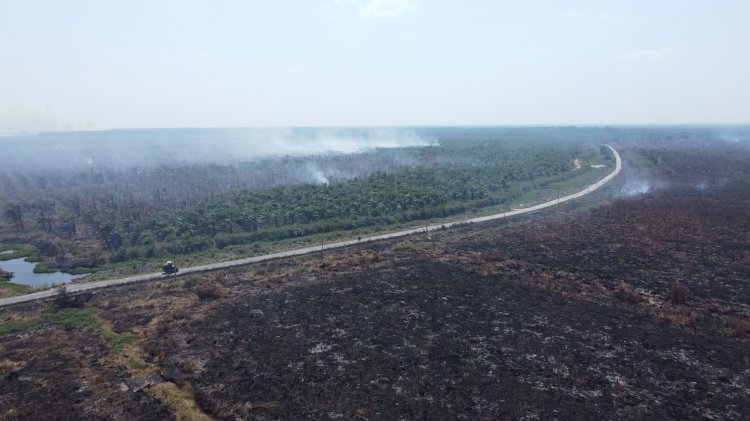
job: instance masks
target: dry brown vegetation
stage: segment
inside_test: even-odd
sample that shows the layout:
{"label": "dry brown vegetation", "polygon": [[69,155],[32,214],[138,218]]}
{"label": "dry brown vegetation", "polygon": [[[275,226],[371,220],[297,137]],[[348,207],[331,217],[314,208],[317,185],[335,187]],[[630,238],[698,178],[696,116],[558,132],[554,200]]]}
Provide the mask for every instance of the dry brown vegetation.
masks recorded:
{"label": "dry brown vegetation", "polygon": [[[714,156],[703,160],[711,188],[699,190],[681,176],[686,165],[695,176],[695,155],[668,159],[651,171],[666,181],[666,186],[650,193],[602,204],[634,173],[627,169],[619,183],[589,199],[515,221],[464,227],[424,236],[260,264],[226,271],[100,291],[86,303],[111,331],[140,337],[117,354],[97,335],[83,328],[48,324],[0,338],[0,416],[11,419],[45,418],[260,419],[514,419],[518,418],[563,419],[744,419],[750,411],[750,282],[748,263],[750,244],[750,176]],[[28,304],[0,311],[1,320],[23,321],[56,309],[52,302]]]}

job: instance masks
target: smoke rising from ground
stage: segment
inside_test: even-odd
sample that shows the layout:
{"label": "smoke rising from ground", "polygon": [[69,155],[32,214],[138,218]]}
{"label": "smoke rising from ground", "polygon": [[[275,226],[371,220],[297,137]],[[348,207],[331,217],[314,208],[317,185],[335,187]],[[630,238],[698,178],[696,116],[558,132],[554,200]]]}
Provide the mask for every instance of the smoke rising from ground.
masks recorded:
{"label": "smoke rising from ground", "polygon": [[626,161],[623,164],[624,172],[626,179],[620,191],[620,194],[625,197],[633,197],[649,193],[655,190],[662,189],[667,187],[670,184],[654,176],[649,170],[631,165]]}
{"label": "smoke rising from ground", "polygon": [[324,184],[328,185],[330,182],[328,176],[326,176],[325,172],[320,169],[316,163],[311,162],[307,164],[306,168],[309,174],[310,179],[313,183],[318,184]]}
{"label": "smoke rising from ground", "polygon": [[625,197],[629,197],[650,192],[652,187],[649,180],[639,179],[631,179],[624,185],[621,191]]}
{"label": "smoke rising from ground", "polygon": [[[337,153],[356,153],[377,148],[386,148],[434,145],[437,140],[421,136],[409,129],[332,129],[295,128],[291,129],[188,129],[122,130],[94,132],[68,132],[0,138],[0,154],[8,159],[4,166],[7,170],[25,171],[61,169],[114,168],[118,169],[200,163],[217,163],[221,164],[243,162],[278,156],[298,156]],[[311,170],[311,175],[323,183],[327,182],[327,176]]]}

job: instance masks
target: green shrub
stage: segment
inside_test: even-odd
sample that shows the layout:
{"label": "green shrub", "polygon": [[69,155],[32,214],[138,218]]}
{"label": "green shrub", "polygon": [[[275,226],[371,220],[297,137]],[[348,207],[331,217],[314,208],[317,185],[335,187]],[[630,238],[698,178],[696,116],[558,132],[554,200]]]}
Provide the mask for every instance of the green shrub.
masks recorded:
{"label": "green shrub", "polygon": [[122,352],[123,348],[127,345],[138,341],[141,338],[137,335],[129,333],[120,334],[113,331],[107,329],[103,329],[101,333],[102,338],[109,346],[112,352],[118,354]]}
{"label": "green shrub", "polygon": [[91,330],[97,328],[100,322],[96,319],[96,315],[94,310],[90,308],[65,308],[46,317],[44,322],[72,326],[76,326]]}

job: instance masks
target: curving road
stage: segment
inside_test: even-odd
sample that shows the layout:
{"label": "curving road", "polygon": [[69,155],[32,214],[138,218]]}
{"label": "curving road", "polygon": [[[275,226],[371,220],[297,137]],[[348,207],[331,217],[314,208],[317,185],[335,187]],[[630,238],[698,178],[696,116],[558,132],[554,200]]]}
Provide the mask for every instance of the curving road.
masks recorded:
{"label": "curving road", "polygon": [[[606,145],[614,154],[616,162],[615,169],[601,180],[576,193],[526,208],[518,209],[506,212],[447,223],[430,225],[421,227],[353,240],[337,242],[247,258],[180,269],[178,276],[223,269],[276,259],[308,254],[325,250],[335,249],[368,242],[402,237],[417,233],[421,233],[443,229],[465,224],[483,222],[532,212],[546,208],[581,197],[596,190],[611,180],[621,172],[622,162],[619,154],[613,147]],[[164,279],[167,277],[161,273],[151,273],[112,280],[66,285],[65,289],[71,293],[97,289],[126,284]],[[53,297],[58,293],[57,288],[25,295],[0,299],[0,307],[35,300]]]}

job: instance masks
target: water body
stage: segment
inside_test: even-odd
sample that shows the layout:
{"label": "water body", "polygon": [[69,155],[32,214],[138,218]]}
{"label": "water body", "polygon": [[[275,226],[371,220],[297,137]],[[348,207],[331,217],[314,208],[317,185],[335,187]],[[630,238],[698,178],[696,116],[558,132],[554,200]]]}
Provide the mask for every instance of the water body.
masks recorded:
{"label": "water body", "polygon": [[79,275],[73,275],[60,272],[48,273],[34,273],[33,270],[37,263],[26,262],[25,258],[18,258],[5,261],[0,261],[0,269],[5,271],[15,273],[10,282],[37,287],[49,286],[53,284],[60,284],[67,283],[75,279],[85,276],[85,274]]}
{"label": "water body", "polygon": [[6,250],[4,251],[0,251],[0,255],[5,254],[11,254],[16,252],[16,250]]}

